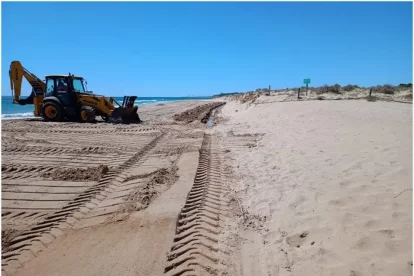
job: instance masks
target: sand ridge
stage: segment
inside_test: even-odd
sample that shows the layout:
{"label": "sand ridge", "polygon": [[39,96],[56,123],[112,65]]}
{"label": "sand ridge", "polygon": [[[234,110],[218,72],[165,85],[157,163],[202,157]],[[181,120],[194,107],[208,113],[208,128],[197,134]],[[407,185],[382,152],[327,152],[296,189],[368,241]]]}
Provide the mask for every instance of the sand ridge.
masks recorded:
{"label": "sand ridge", "polygon": [[98,181],[109,171],[108,166],[104,165],[100,165],[97,167],[91,167],[83,169],[82,168],[68,169],[61,169],[57,168],[50,172],[45,172],[40,175],[43,178],[47,179],[49,178],[53,180],[58,180],[81,181]]}

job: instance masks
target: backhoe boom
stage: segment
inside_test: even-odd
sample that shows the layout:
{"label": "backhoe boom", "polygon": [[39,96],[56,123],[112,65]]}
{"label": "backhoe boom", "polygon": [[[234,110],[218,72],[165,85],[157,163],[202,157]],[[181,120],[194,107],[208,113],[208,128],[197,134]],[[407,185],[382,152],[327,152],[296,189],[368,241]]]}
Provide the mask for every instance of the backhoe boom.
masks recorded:
{"label": "backhoe boom", "polygon": [[[45,83],[35,75],[23,67],[19,61],[13,61],[10,66],[9,74],[10,78],[10,82],[13,98],[13,103],[22,105],[29,104],[35,104],[34,116],[39,116],[46,87]],[[20,99],[21,93],[22,83],[23,77],[28,81],[32,88],[32,94],[28,98],[24,99]]]}

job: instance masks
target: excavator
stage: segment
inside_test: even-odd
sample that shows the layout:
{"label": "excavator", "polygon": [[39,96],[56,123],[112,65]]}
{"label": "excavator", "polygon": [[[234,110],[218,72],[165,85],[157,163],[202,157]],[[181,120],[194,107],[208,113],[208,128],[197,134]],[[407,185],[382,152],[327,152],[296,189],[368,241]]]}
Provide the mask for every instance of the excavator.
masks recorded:
{"label": "excavator", "polygon": [[[112,97],[108,98],[94,93],[85,89],[87,83],[84,78],[73,74],[63,75],[49,75],[45,76],[45,82],[22,66],[19,61],[12,61],[9,70],[11,88],[13,97],[13,103],[21,105],[34,104],[34,116],[41,117],[46,121],[52,121],[56,122],[67,121],[90,123],[96,122],[96,116],[100,116],[105,121],[113,123],[123,123],[125,124],[141,122],[137,112],[139,107],[134,105],[137,96],[124,96],[123,103],[119,103]],[[32,92],[28,98],[20,99],[23,77],[28,81],[32,88]]]}

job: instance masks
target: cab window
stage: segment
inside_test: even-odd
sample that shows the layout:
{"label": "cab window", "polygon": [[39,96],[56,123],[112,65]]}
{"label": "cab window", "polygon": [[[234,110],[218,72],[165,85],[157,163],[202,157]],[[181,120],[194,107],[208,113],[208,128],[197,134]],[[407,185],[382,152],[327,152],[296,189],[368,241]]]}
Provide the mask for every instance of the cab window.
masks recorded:
{"label": "cab window", "polygon": [[57,84],[57,93],[67,93],[68,91],[68,86],[67,82],[65,78],[59,78],[56,80]]}
{"label": "cab window", "polygon": [[85,91],[83,84],[81,79],[73,79],[73,87],[74,91],[80,93],[84,93]]}
{"label": "cab window", "polygon": [[48,79],[46,85],[46,91],[45,96],[49,96],[53,94],[55,86],[54,83],[54,79]]}

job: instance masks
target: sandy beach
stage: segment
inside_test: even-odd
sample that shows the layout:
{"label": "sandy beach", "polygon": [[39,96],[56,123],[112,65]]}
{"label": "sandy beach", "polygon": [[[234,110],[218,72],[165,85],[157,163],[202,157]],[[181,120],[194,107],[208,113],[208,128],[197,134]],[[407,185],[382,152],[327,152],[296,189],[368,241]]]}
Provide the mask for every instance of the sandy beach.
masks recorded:
{"label": "sandy beach", "polygon": [[243,103],[230,97],[204,101],[185,101],[151,105],[138,109],[143,123],[130,125],[62,123],[47,123],[36,120],[2,120],[2,275],[296,275],[340,275],[349,276],[372,275],[412,275],[412,104],[382,101],[370,102],[363,100],[319,100],[297,101],[265,96]]}
{"label": "sandy beach", "polygon": [[233,227],[240,232],[240,245],[237,258],[238,275],[412,275],[412,105],[386,102],[348,101],[306,101],[263,104],[252,106],[229,103],[223,108],[222,117],[230,119],[215,130],[229,150],[225,159],[234,172],[234,180],[231,185],[245,215],[240,223]]}

